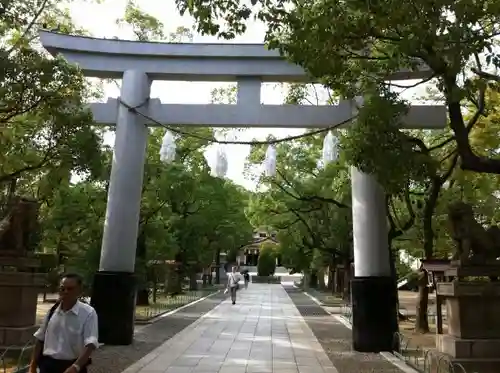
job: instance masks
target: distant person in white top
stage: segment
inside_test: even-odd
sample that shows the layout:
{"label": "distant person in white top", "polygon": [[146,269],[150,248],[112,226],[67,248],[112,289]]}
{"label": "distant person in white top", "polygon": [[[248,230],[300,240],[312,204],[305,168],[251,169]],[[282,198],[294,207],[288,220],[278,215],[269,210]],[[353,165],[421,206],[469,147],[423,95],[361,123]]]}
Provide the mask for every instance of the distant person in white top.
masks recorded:
{"label": "distant person in white top", "polygon": [[91,362],[90,357],[92,353],[98,346],[98,320],[96,312],[91,306],[79,300],[82,290],[82,278],[75,274],[66,274],[61,280],[59,292],[60,297],[58,302],[51,309],[46,316],[41,326],[35,334],[36,342],[29,369],[29,373],[36,373],[38,368],[40,373],[87,373],[87,367]]}
{"label": "distant person in white top", "polygon": [[236,293],[238,289],[238,283],[240,279],[238,274],[236,272],[236,267],[234,266],[232,267],[232,271],[233,272],[228,275],[228,282],[227,286],[230,292],[232,302],[233,306],[236,302]]}

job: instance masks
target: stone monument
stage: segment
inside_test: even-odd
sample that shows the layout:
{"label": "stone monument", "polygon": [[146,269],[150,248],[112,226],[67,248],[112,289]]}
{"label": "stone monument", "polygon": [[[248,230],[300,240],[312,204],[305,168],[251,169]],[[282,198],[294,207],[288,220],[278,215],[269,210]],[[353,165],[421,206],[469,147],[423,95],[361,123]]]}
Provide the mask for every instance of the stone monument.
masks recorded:
{"label": "stone monument", "polygon": [[437,350],[450,356],[452,362],[461,364],[467,372],[484,373],[500,372],[500,319],[498,315],[500,311],[500,282],[497,281],[500,274],[500,263],[498,259],[500,255],[500,229],[495,226],[486,229],[475,220],[472,206],[462,202],[457,202],[450,205],[448,214],[452,238],[457,242],[450,268],[445,271],[445,275],[454,277],[453,282],[437,283],[437,294],[443,297],[447,312],[448,333],[437,336]]}
{"label": "stone monument", "polygon": [[32,335],[36,328],[36,311],[38,294],[45,284],[45,275],[35,274],[33,269],[39,266],[39,262],[34,258],[30,249],[32,236],[37,227],[39,206],[37,202],[19,197],[12,197],[7,204],[3,218],[0,223],[0,349],[17,347],[21,348],[32,339]]}

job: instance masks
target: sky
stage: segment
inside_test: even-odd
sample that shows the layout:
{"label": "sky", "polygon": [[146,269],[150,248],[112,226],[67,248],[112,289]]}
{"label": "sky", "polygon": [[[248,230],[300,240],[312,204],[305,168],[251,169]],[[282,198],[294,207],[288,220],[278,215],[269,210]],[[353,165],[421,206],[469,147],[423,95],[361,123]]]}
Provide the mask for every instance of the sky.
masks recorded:
{"label": "sky", "polygon": [[[91,1],[77,0],[68,5],[75,24],[89,31],[93,36],[107,38],[118,37],[122,39],[134,39],[130,29],[116,25],[116,19],[122,17],[128,0],[105,0],[101,5]],[[228,83],[178,82],[155,81],[152,86],[151,98],[160,98],[163,103],[175,103],[200,104],[209,103],[211,98],[211,91],[215,88],[228,86]],[[136,2],[143,10],[156,17],[165,25],[165,33],[174,32],[180,26],[191,28],[194,22],[190,16],[181,17],[173,0],[137,0]],[[227,177],[237,183],[249,189],[255,189],[255,183],[251,180],[245,178],[243,172],[245,161],[250,149],[248,145],[229,145],[226,149],[229,161]],[[238,140],[249,141],[255,138],[264,140],[270,133],[278,138],[282,138],[304,132],[299,129],[266,129],[248,129],[238,134]],[[229,42],[236,43],[262,43],[264,39],[265,27],[261,22],[251,22],[246,33]],[[282,104],[286,89],[275,84],[263,84],[261,95],[261,101],[265,104]],[[119,97],[119,90],[116,84],[105,84],[105,97]],[[194,43],[227,42],[208,36],[204,36],[194,33]],[[209,160],[213,161],[215,147],[208,150]],[[111,133],[105,140],[109,144],[114,144],[114,137]]]}
{"label": "sky", "polygon": [[[128,0],[106,0],[101,4],[79,0],[70,4],[69,8],[74,22],[89,31],[93,36],[98,37],[110,38],[116,36],[123,39],[134,39],[129,29],[117,25],[115,20],[123,15]],[[200,104],[209,103],[211,98],[211,92],[214,88],[230,86],[230,83],[176,82],[155,81],[152,86],[151,97],[160,98],[163,103],[175,103]],[[159,0],[139,0],[135,2],[145,11],[157,17],[165,26],[165,33],[173,32],[180,26],[191,27],[194,23],[191,17],[187,16],[181,17],[173,1]],[[256,184],[252,181],[245,179],[243,172],[245,160],[251,147],[244,145],[228,145],[226,149],[229,161],[227,177],[249,189],[254,189]],[[250,141],[255,138],[264,140],[270,133],[279,138],[303,132],[299,129],[268,129],[250,129],[238,134],[238,139],[244,141]],[[263,43],[265,29],[263,25],[256,22],[249,24],[248,32],[230,42],[241,43]],[[284,96],[284,89],[274,84],[263,84],[261,98],[263,104],[281,104]],[[105,97],[119,97],[119,90],[116,84],[105,84]],[[214,37],[203,36],[194,33],[194,43],[223,42]],[[209,159],[213,161],[215,147],[208,150]],[[106,143],[113,144],[114,137],[111,133],[106,139]]]}

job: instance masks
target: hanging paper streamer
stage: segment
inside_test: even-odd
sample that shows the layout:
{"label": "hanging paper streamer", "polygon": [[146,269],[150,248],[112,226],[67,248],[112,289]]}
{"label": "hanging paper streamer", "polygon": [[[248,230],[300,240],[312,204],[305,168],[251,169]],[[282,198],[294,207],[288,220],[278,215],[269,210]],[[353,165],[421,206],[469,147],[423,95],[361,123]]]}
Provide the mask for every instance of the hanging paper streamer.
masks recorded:
{"label": "hanging paper streamer", "polygon": [[215,163],[213,168],[212,169],[212,174],[217,177],[223,177],[226,175],[228,167],[228,163],[226,153],[224,147],[220,145],[218,145],[216,153]]}
{"label": "hanging paper streamer", "polygon": [[338,147],[339,141],[337,137],[333,135],[333,134],[330,130],[325,137],[323,142],[322,159],[322,163],[325,168],[328,163],[337,161],[339,153]]}
{"label": "hanging paper streamer", "polygon": [[167,130],[164,135],[162,141],[162,143],[160,151],[160,160],[165,163],[170,163],[174,161],[176,156],[176,146],[174,137],[172,133],[168,130]]}
{"label": "hanging paper streamer", "polygon": [[276,161],[277,156],[276,149],[274,145],[269,145],[266,152],[265,156],[264,165],[264,171],[265,175],[269,177],[271,176],[275,176],[276,172],[276,165],[277,159]]}

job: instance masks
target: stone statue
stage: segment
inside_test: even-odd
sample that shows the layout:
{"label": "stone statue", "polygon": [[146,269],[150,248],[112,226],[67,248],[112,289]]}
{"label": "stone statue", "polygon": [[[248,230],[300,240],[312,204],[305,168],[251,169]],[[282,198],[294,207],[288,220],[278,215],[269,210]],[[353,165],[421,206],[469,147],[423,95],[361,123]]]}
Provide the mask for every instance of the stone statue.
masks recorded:
{"label": "stone statue", "polygon": [[452,203],[448,207],[448,217],[450,225],[451,235],[456,244],[452,260],[459,260],[461,264],[486,264],[495,260],[500,257],[500,227],[494,226],[486,229],[479,223],[475,220],[472,206],[466,203],[460,201]]}
{"label": "stone statue", "polygon": [[9,256],[20,257],[25,256],[26,252],[31,250],[31,239],[33,232],[37,229],[38,219],[39,205],[37,201],[15,196],[9,202],[6,209],[6,214],[0,222],[0,256]]}

